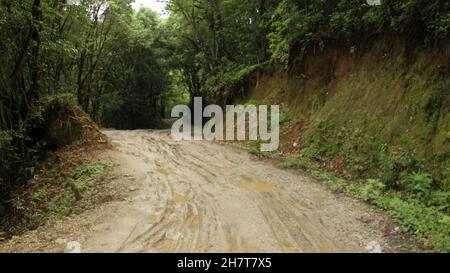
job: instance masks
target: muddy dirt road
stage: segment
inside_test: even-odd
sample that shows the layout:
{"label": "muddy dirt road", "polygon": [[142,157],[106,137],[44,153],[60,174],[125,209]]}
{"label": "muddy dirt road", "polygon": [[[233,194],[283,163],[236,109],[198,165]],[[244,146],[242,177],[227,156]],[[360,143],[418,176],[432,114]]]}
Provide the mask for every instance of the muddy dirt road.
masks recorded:
{"label": "muddy dirt road", "polygon": [[[58,230],[50,240],[56,240],[60,243],[73,240],[80,242],[83,252],[367,252],[366,246],[376,240],[384,251],[395,250],[385,235],[385,217],[363,203],[331,192],[318,182],[294,172],[279,169],[266,162],[254,160],[247,152],[233,147],[205,142],[174,142],[167,131],[142,131],[104,131],[117,149],[108,153],[121,165],[117,171],[124,177],[128,177],[124,191],[130,192],[125,200],[112,202],[80,215],[75,216],[53,228]],[[62,251],[54,246],[40,247],[44,251]],[[71,224],[71,232],[60,233]],[[52,233],[52,228],[45,233]]]}

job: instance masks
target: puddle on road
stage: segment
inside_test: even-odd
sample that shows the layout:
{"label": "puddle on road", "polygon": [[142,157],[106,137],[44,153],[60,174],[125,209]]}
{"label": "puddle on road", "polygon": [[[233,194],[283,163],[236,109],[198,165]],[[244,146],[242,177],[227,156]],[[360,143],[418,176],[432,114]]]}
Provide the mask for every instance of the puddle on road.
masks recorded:
{"label": "puddle on road", "polygon": [[172,200],[177,203],[183,203],[189,201],[189,197],[182,195],[178,194],[174,194],[173,198]]}
{"label": "puddle on road", "polygon": [[262,182],[244,182],[238,184],[239,187],[245,189],[260,192],[274,192],[279,190],[274,186],[274,185]]}
{"label": "puddle on road", "polygon": [[158,216],[154,214],[153,214],[149,216],[148,219],[148,220],[152,222],[156,222],[158,220]]}
{"label": "puddle on road", "polygon": [[160,167],[155,170],[162,175],[166,176],[166,177],[172,174],[171,173],[170,171]]}
{"label": "puddle on road", "polygon": [[283,252],[286,253],[297,253],[300,251],[297,248],[290,245],[283,245],[282,248]]}
{"label": "puddle on road", "polygon": [[194,216],[190,218],[191,221],[188,226],[192,229],[196,229],[200,228],[200,218],[198,216]]}

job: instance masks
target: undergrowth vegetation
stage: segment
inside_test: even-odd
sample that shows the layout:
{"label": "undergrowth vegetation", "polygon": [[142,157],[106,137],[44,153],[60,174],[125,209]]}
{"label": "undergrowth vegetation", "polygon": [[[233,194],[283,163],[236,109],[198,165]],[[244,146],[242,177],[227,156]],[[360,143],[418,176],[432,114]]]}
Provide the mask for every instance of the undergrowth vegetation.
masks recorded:
{"label": "undergrowth vegetation", "polygon": [[12,206],[14,213],[11,217],[9,225],[6,225],[8,229],[8,234],[16,234],[28,229],[33,229],[49,221],[55,221],[71,214],[75,206],[84,198],[89,194],[89,190],[96,186],[114,165],[110,160],[100,160],[83,163],[74,170],[69,173],[61,173],[61,161],[54,159],[49,161],[49,168],[33,182],[31,186],[23,193],[19,192],[13,197]]}
{"label": "undergrowth vegetation", "polygon": [[433,162],[433,158],[420,151],[419,147],[415,147],[404,145],[390,145],[382,140],[382,136],[368,135],[359,130],[350,132],[344,129],[337,130],[320,125],[307,133],[305,147],[301,153],[304,157],[321,162],[332,162],[339,159],[342,164],[341,168],[345,168],[347,177],[358,179],[376,178],[389,190],[394,190],[415,198],[427,206],[434,206],[443,212],[450,213],[450,190],[449,186],[450,174],[450,166],[447,159],[441,161],[437,159]]}
{"label": "undergrowth vegetation", "polygon": [[77,201],[82,199],[84,194],[98,182],[105,174],[109,170],[113,167],[113,163],[110,161],[101,160],[83,164],[76,169],[72,174],[65,178],[62,190],[58,192],[55,196],[47,195],[48,191],[52,183],[52,178],[41,178],[35,186],[31,201],[34,208],[41,208],[33,214],[31,221],[37,224],[39,224],[47,220],[57,220],[70,214]]}
{"label": "undergrowth vegetation", "polygon": [[22,187],[26,179],[35,174],[38,162],[43,159],[48,152],[65,144],[68,144],[75,140],[80,138],[82,129],[81,121],[76,120],[76,105],[72,96],[63,94],[57,96],[45,97],[35,104],[28,117],[24,120],[18,122],[17,128],[0,131],[0,200],[4,200],[8,198],[8,194]]}

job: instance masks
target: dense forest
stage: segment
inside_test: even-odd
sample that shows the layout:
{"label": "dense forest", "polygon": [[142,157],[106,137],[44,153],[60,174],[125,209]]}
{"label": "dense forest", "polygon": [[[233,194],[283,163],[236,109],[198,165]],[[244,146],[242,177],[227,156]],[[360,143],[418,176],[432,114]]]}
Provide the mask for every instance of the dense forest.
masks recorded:
{"label": "dense forest", "polygon": [[[363,166],[353,172],[357,178],[378,177],[383,189],[403,192],[402,197],[411,195],[427,207],[434,207],[447,216],[441,220],[449,224],[450,159],[449,86],[450,1],[446,0],[382,0],[380,5],[370,6],[366,0],[167,0],[168,18],[162,18],[155,11],[145,8],[135,11],[132,7],[132,0],[1,0],[0,6],[0,119],[0,203],[6,204],[34,174],[37,165],[55,145],[43,136],[55,106],[64,101],[75,103],[101,127],[121,129],[160,128],[164,126],[162,119],[169,118],[171,107],[180,103],[189,104],[193,97],[200,96],[207,102],[224,104],[245,98],[246,87],[253,83],[259,84],[264,75],[273,75],[275,70],[281,70],[293,79],[306,80],[308,76],[306,64],[311,63],[311,56],[340,48],[363,56],[369,44],[382,43],[387,49],[382,54],[396,53],[400,44],[404,66],[413,67],[418,52],[435,52],[421,58],[439,59],[440,65],[424,81],[423,94],[433,89],[423,109],[415,110],[427,113],[426,132],[419,137],[424,151],[423,156],[398,159],[387,153],[372,156],[369,150],[351,148],[359,162],[349,162],[354,166]],[[342,132],[329,129],[322,123],[306,136],[304,152],[317,161],[334,158],[348,142],[326,142]],[[433,153],[426,148],[429,142],[435,143],[434,135],[439,135],[439,144]],[[304,113],[295,114],[294,106],[288,105],[293,113],[284,113],[291,119],[305,117]],[[409,179],[418,182],[412,186],[398,182]],[[387,151],[387,146],[393,138],[391,134],[388,142],[379,144]],[[421,228],[411,223],[413,231]],[[418,74],[425,68],[417,66]],[[382,63],[378,58],[373,64]],[[429,129],[429,124],[438,124]],[[269,102],[279,102],[276,98]]]}

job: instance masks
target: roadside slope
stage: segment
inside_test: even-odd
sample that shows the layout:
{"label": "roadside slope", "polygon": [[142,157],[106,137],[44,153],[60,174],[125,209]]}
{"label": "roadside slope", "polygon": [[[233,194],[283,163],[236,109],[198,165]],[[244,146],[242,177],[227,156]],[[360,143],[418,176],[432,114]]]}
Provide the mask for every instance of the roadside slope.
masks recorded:
{"label": "roadside slope", "polygon": [[329,42],[323,48],[317,47],[304,53],[298,52],[291,54],[291,62],[288,70],[276,65],[259,66],[250,76],[221,89],[215,101],[221,104],[281,104],[281,151],[277,156],[286,160],[286,167],[333,173],[348,188],[358,188],[360,197],[388,211],[404,232],[413,235],[430,250],[448,252],[450,248],[450,163],[450,49],[449,44],[413,43],[404,38],[386,35],[352,43]]}

